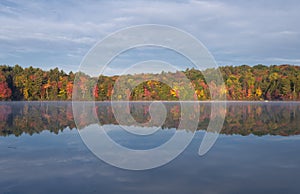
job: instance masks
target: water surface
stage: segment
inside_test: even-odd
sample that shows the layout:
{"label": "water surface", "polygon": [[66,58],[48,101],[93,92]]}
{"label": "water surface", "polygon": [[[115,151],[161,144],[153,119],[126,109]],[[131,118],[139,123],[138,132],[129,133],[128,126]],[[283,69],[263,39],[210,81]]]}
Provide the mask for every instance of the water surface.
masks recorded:
{"label": "water surface", "polygon": [[[0,102],[0,193],[145,193],[288,193],[299,193],[300,163],[300,103],[292,102],[275,103],[249,102],[231,102],[227,104],[227,113],[224,125],[219,138],[211,150],[201,158],[197,153],[210,117],[210,103],[202,103],[200,107],[200,115],[198,129],[192,142],[184,152],[171,162],[159,168],[143,171],[133,171],[118,169],[100,160],[89,151],[80,138],[73,119],[71,102]],[[151,136],[140,137],[124,132],[117,123],[109,103],[96,103],[96,110],[100,123],[109,129],[109,136],[121,145],[136,149],[149,149],[161,144],[169,139],[177,128],[180,121],[180,103],[166,103],[167,111],[167,118],[161,130]],[[151,119],[148,111],[149,103],[131,103],[131,113],[135,120],[141,123]],[[87,127],[93,125],[93,121],[85,120],[85,123],[80,123],[79,130],[83,130]],[[82,111],[83,117],[89,114]],[[182,129],[185,134],[191,131]]]}

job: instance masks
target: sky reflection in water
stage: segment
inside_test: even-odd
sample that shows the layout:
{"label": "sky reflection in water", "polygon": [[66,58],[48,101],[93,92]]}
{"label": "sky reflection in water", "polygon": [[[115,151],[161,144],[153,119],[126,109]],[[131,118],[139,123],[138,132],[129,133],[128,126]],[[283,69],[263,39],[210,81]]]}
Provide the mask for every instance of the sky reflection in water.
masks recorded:
{"label": "sky reflection in water", "polygon": [[[1,133],[0,142],[0,193],[119,193],[151,193],[155,192],[166,193],[283,193],[298,193],[300,187],[297,183],[300,176],[300,139],[298,135],[300,130],[300,104],[296,103],[228,103],[227,116],[222,133],[214,146],[205,156],[199,157],[197,152],[204,134],[202,130],[197,131],[192,142],[184,152],[174,160],[166,165],[155,169],[143,171],[130,171],[118,169],[103,162],[94,156],[83,144],[72,120],[72,110],[71,103],[66,102],[36,103],[12,103],[0,103],[0,129]],[[133,148],[146,149],[159,145],[171,137],[178,123],[178,108],[175,103],[169,103],[168,108],[168,117],[163,130],[159,130],[153,137],[144,137],[140,139],[119,129],[110,113],[109,104],[99,105],[97,110],[99,118],[108,128],[115,129],[109,131],[109,136],[122,145]],[[208,123],[206,115],[210,114],[208,102],[201,111],[199,129],[205,129]],[[141,103],[134,108],[132,115],[137,119],[147,118],[147,112],[140,108],[148,103]],[[92,123],[83,123],[81,130]]]}

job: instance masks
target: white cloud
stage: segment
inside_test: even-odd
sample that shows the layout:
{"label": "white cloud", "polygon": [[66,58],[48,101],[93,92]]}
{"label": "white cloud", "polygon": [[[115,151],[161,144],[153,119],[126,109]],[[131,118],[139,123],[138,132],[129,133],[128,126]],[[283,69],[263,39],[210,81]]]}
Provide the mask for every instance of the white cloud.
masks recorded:
{"label": "white cloud", "polygon": [[0,62],[9,64],[22,63],[38,66],[42,64],[51,65],[50,63],[63,64],[70,64],[74,67],[78,66],[82,58],[95,43],[116,30],[133,25],[149,23],[171,25],[187,31],[202,41],[215,57],[218,63],[227,63],[235,65],[243,63],[252,64],[260,63],[273,64],[282,60],[269,60],[277,58],[288,59],[283,61],[293,61],[299,57],[300,41],[299,37],[300,27],[298,23],[300,3],[292,0],[284,1],[215,1],[154,1],[139,0],[125,1],[68,1],[9,1],[3,0],[0,4],[0,54]]}

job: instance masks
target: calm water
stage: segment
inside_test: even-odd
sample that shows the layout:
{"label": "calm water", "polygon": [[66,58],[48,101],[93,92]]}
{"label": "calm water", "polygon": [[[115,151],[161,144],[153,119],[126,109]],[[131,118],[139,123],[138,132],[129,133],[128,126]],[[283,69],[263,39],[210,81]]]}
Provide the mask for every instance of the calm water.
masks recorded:
{"label": "calm water", "polygon": [[[300,123],[300,103],[262,103],[232,102],[227,104],[227,114],[221,134],[213,148],[205,155],[200,157],[197,153],[210,117],[210,103],[201,104],[199,125],[193,140],[186,150],[173,161],[159,168],[143,171],[132,171],[119,169],[109,165],[100,160],[89,151],[81,140],[73,119],[71,102],[2,102],[0,106],[0,193],[127,193],[299,193],[300,163]],[[129,135],[120,129],[114,117],[109,103],[96,103],[96,110],[100,123],[110,130],[108,135],[121,145],[136,149],[149,149],[161,144],[170,138],[178,126],[180,119],[180,103],[167,103],[167,118],[162,128],[155,135],[141,138]],[[135,103],[131,105],[131,113],[135,120],[142,123],[149,120],[149,103]],[[87,121],[80,124],[80,130],[84,130],[94,122]],[[83,111],[83,117],[87,114]],[[183,132],[189,133],[188,129]]]}

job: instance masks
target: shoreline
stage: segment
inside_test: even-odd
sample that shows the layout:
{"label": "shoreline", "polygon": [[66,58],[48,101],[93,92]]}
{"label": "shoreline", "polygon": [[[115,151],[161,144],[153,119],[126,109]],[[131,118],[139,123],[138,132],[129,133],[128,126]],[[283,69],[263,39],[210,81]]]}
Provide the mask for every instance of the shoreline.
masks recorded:
{"label": "shoreline", "polygon": [[239,100],[235,100],[217,101],[208,100],[204,101],[161,101],[157,100],[149,101],[150,100],[144,101],[79,101],[65,100],[67,101],[59,100],[53,100],[49,101],[0,101],[0,103],[18,103],[18,102],[22,103],[26,102],[31,103],[47,103],[56,102],[54,103],[61,102],[67,102],[74,103],[72,102],[79,103],[109,103],[113,102],[118,103],[123,103],[127,102],[134,103],[150,103],[154,102],[171,103],[180,103],[184,102],[189,103],[195,103],[193,102],[200,103],[242,103],[300,103],[300,101],[283,101],[285,100],[279,101],[259,101]]}

